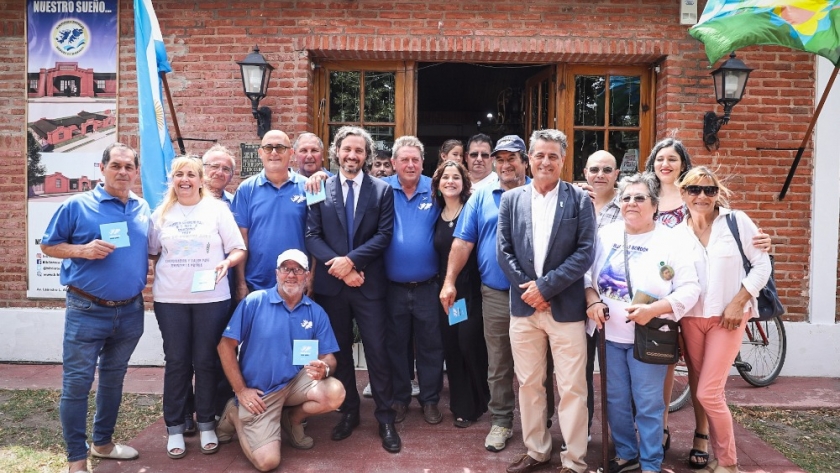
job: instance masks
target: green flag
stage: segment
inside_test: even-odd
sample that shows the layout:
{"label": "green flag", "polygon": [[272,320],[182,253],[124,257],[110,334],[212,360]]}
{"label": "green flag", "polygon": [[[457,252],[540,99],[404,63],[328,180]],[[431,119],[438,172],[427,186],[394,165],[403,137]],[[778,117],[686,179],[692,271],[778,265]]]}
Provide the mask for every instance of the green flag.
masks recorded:
{"label": "green flag", "polygon": [[694,38],[704,43],[707,56],[712,64],[732,51],[752,45],[777,45],[817,54],[828,59],[836,66],[840,66],[840,0],[742,0],[709,0],[699,21],[689,32]]}

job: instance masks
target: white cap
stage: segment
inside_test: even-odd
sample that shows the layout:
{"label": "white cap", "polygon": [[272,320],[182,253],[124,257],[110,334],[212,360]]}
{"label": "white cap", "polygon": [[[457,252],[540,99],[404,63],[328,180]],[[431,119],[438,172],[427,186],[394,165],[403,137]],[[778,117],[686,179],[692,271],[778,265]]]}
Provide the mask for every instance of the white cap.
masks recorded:
{"label": "white cap", "polygon": [[308,271],[309,269],[307,256],[301,251],[297,249],[290,249],[285,251],[278,256],[276,268],[280,268],[283,262],[291,260],[299,264],[304,269]]}

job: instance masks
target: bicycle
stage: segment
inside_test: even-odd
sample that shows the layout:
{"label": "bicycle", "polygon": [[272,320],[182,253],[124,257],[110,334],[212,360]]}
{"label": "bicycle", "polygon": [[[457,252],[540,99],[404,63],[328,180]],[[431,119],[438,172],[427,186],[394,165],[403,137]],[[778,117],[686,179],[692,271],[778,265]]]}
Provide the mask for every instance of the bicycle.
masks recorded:
{"label": "bicycle", "polygon": [[[750,384],[757,387],[764,387],[773,383],[779,375],[785,362],[786,350],[786,333],[781,316],[762,321],[754,318],[748,321],[742,343],[742,347],[733,364],[742,378]],[[688,381],[688,373],[684,358],[682,356],[675,369],[675,378],[668,410],[672,412],[679,410],[687,404],[690,398],[690,387]]]}

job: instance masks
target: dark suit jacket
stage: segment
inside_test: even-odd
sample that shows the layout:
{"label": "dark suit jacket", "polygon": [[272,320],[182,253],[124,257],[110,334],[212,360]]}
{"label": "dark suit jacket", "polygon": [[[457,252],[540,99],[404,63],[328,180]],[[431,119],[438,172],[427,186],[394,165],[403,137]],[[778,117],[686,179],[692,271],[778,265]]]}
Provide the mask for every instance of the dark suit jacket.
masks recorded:
{"label": "dark suit jacket", "polygon": [[556,208],[542,277],[538,279],[535,273],[531,200],[533,191],[532,185],[526,185],[505,192],[502,196],[500,205],[497,235],[497,259],[511,284],[510,293],[511,316],[530,316],[536,310],[521,300],[523,290],[519,288],[520,284],[536,280],[538,288],[544,299],[550,302],[553,318],[559,322],[569,322],[580,321],[586,319],[583,275],[590,269],[594,259],[596,223],[593,205],[586,193],[574,186],[560,180]]}
{"label": "dark suit jacket", "polygon": [[387,285],[383,255],[392,238],[394,221],[394,208],[393,189],[387,184],[364,173],[354,219],[354,249],[348,252],[344,198],[338,174],[325,180],[326,192],[326,199],[310,207],[308,212],[305,244],[308,251],[316,260],[314,271],[314,293],[330,296],[336,296],[346,283],[329,274],[325,262],[337,256],[348,256],[354,263],[357,270],[364,272],[365,282],[359,289],[368,299],[380,299],[385,297]]}

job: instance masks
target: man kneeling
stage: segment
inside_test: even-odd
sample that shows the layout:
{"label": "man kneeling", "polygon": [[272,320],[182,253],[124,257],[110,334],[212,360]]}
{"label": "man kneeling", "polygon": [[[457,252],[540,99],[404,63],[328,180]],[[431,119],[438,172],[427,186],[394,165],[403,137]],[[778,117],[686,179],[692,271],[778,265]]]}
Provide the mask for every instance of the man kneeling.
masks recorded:
{"label": "man kneeling", "polygon": [[[258,470],[267,471],[277,468],[281,459],[280,447],[281,431],[294,448],[309,449],[314,445],[313,439],[307,436],[301,423],[306,417],[336,410],[344,401],[345,391],[340,381],[328,377],[337,364],[333,354],[339,349],[327,316],[323,309],[303,293],[309,277],[307,256],[298,249],[284,251],[278,258],[276,270],[277,286],[272,289],[255,291],[240,303],[223,334],[218,349],[224,371],[237,396],[228,402],[216,432],[221,442],[230,441],[235,430],[243,452]],[[316,340],[318,357],[302,367],[294,364],[296,356],[306,353],[299,345],[295,354],[295,341]],[[240,349],[238,362],[236,355],[237,344]]]}

